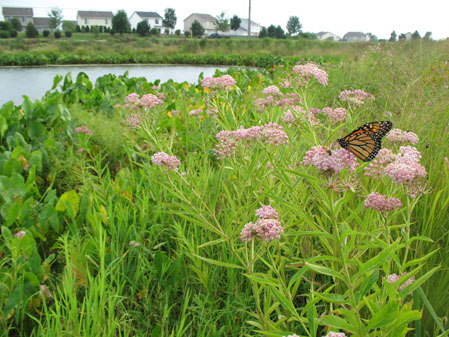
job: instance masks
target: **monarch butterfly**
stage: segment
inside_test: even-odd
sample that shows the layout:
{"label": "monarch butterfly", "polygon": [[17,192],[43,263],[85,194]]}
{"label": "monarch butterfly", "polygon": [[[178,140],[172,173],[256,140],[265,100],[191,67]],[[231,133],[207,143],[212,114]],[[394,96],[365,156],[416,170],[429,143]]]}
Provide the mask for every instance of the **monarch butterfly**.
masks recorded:
{"label": "monarch butterfly", "polygon": [[363,161],[366,162],[373,160],[381,148],[381,143],[382,137],[386,135],[392,128],[392,122],[388,121],[376,121],[364,125],[355,130],[343,138],[337,140],[340,145],[351,152],[357,157]]}

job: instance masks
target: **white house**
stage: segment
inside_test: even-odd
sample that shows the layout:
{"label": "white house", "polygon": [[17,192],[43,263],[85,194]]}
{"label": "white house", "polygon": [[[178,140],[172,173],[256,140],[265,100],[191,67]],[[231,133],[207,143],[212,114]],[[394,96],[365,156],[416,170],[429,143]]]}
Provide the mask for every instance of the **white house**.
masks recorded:
{"label": "white house", "polygon": [[320,40],[330,40],[337,41],[341,40],[341,38],[334,34],[330,32],[321,32],[317,33],[317,39]]}
{"label": "white house", "polygon": [[215,24],[216,20],[216,18],[211,15],[207,14],[193,13],[187,17],[184,21],[184,31],[190,31],[190,29],[194,21],[197,20],[202,26],[205,30],[204,35],[208,35],[217,31]]}
{"label": "white house", "polygon": [[158,29],[160,33],[164,33],[168,28],[170,34],[172,34],[174,29],[167,27],[163,26],[163,18],[159,14],[155,12],[151,12],[135,11],[129,18],[130,26],[131,24],[131,29],[135,29],[136,28],[138,23],[144,20],[148,23],[151,29],[154,28]]}
{"label": "white house", "polygon": [[[230,31],[226,33],[226,35],[233,36],[248,36],[248,19],[241,19],[240,27],[235,31],[231,30]],[[263,27],[251,20],[251,36],[254,37],[258,37],[261,29]]]}
{"label": "white house", "polygon": [[80,27],[87,26],[91,28],[94,26],[101,26],[105,27],[112,28],[112,21],[113,13],[110,11],[78,11],[77,16],[77,23]]}
{"label": "white house", "polygon": [[370,36],[369,34],[365,34],[361,32],[349,32],[344,35],[343,40],[350,42],[365,42],[370,41]]}
{"label": "white house", "polygon": [[6,7],[5,7],[2,7],[2,11],[3,19],[6,21],[10,21],[14,18],[17,18],[20,22],[23,27],[25,27],[29,22],[33,23],[33,9],[31,8]]}

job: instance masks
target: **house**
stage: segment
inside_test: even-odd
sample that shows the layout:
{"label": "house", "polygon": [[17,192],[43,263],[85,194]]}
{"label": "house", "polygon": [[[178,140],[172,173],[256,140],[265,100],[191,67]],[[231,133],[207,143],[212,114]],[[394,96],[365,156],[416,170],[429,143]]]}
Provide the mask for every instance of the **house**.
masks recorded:
{"label": "house", "polygon": [[412,35],[414,35],[410,32],[406,32],[408,33],[405,33],[405,39],[406,41],[410,41],[412,39]]}
{"label": "house", "polygon": [[361,32],[349,32],[344,35],[343,40],[349,42],[365,42],[370,41],[370,37],[369,34],[365,34]]}
{"label": "house", "polygon": [[216,18],[208,14],[193,13],[187,17],[184,21],[184,31],[190,31],[190,29],[194,21],[196,20],[201,24],[205,31],[204,34],[207,35],[217,31],[215,24],[216,20]]}
{"label": "house", "polygon": [[56,30],[54,28],[50,28],[50,26],[49,21],[50,23],[49,17],[34,17],[33,19],[34,25],[38,31],[40,33],[41,33],[45,30],[52,32]]}
{"label": "house", "polygon": [[25,27],[29,22],[33,23],[33,9],[31,8],[8,7],[7,7],[3,7],[2,10],[3,17],[5,21],[10,21],[14,18],[17,18],[20,22],[23,27]]}
{"label": "house", "polygon": [[129,21],[131,26],[131,30],[136,28],[138,23],[144,20],[148,23],[151,29],[154,28],[158,29],[160,33],[164,33],[167,28],[170,34],[174,33],[173,32],[173,29],[169,27],[164,27],[163,24],[163,18],[158,13],[154,12],[148,12],[136,11],[130,16]]}
{"label": "house", "polygon": [[[226,35],[233,36],[248,36],[248,19],[243,19],[242,17],[241,21],[240,26],[236,31],[230,30],[230,31],[226,33]],[[251,20],[251,31],[250,33],[252,37],[258,37],[262,27],[258,24]]]}
{"label": "house", "polygon": [[78,11],[77,16],[77,23],[80,27],[87,26],[91,28],[94,26],[102,26],[112,28],[112,21],[113,13],[110,11]]}
{"label": "house", "polygon": [[321,32],[317,33],[317,39],[320,40],[325,40],[340,41],[341,39],[341,38],[334,34],[330,32]]}

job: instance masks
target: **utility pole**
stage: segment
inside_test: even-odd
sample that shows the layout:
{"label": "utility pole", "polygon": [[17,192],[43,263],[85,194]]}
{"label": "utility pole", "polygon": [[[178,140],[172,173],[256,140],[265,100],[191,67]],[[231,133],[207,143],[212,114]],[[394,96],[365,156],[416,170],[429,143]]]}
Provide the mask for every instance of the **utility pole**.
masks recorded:
{"label": "utility pole", "polygon": [[249,8],[248,23],[248,37],[251,37],[251,0],[249,0]]}

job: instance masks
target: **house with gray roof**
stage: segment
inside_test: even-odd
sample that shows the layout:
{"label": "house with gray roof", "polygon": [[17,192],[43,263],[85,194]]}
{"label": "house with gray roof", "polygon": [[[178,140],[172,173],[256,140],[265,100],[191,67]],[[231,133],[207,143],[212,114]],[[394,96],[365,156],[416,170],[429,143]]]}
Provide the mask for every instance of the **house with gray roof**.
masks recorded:
{"label": "house with gray roof", "polygon": [[105,27],[112,28],[112,19],[113,15],[112,11],[77,11],[77,23],[80,27],[87,26],[91,28],[95,26],[101,26]]}
{"label": "house with gray roof", "polygon": [[208,35],[217,31],[215,24],[216,20],[216,18],[211,15],[207,14],[193,13],[187,17],[184,21],[184,31],[190,31],[190,29],[194,21],[196,20],[201,24],[205,31],[204,35]]}
{"label": "house with gray roof", "polygon": [[[240,26],[236,31],[230,30],[231,31],[225,33],[225,35],[234,36],[243,36],[247,37],[248,35],[248,19],[241,18],[240,20],[241,20]],[[258,37],[261,30],[262,26],[258,24],[251,20],[251,36],[254,37]]]}
{"label": "house with gray roof", "polygon": [[371,35],[360,32],[349,32],[344,35],[343,40],[349,42],[365,42],[370,41],[370,36]]}
{"label": "house with gray roof", "polygon": [[162,16],[155,12],[135,11],[129,18],[130,26],[131,24],[131,29],[133,29],[137,28],[137,24],[142,21],[146,21],[149,25],[151,29],[154,28],[158,29],[160,33],[164,33],[167,29],[171,35],[173,33],[173,29],[168,27],[163,26],[163,20]]}
{"label": "house with gray roof", "polygon": [[341,39],[340,37],[330,32],[320,32],[316,34],[318,40],[325,40],[340,41]]}
{"label": "house with gray roof", "polygon": [[14,18],[18,19],[24,28],[29,22],[33,23],[33,9],[31,8],[8,7],[7,7],[2,7],[2,14],[5,21],[10,21]]}
{"label": "house with gray roof", "polygon": [[38,31],[40,33],[41,33],[45,30],[52,32],[56,29],[52,28],[50,28],[50,18],[48,17],[34,17],[33,19],[34,25]]}

